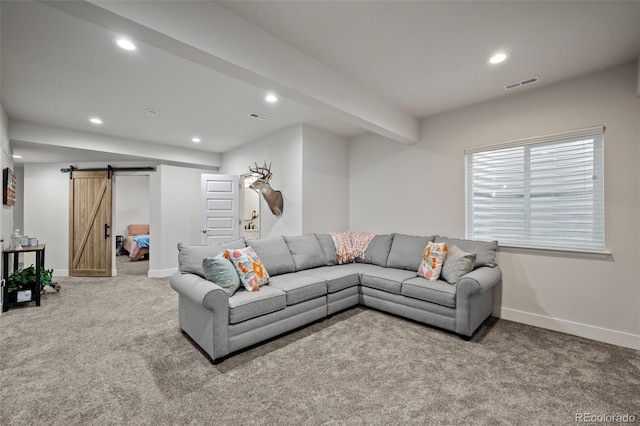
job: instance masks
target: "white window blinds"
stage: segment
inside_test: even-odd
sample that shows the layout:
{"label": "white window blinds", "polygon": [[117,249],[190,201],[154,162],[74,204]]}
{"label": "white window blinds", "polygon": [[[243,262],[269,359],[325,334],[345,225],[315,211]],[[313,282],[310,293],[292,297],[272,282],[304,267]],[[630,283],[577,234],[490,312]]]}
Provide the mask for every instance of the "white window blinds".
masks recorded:
{"label": "white window blinds", "polygon": [[467,149],[465,153],[466,177],[466,204],[467,238],[480,240],[498,240],[501,245],[595,251],[604,251],[604,213],[603,126],[512,142],[490,147]]}

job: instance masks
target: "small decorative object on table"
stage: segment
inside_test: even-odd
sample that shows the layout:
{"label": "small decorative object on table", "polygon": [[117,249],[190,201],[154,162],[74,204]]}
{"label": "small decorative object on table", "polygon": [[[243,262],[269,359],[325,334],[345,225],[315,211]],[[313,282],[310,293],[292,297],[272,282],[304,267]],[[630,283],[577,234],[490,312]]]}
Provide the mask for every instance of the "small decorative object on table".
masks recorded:
{"label": "small decorative object on table", "polygon": [[20,250],[22,249],[21,240],[22,242],[22,237],[19,229],[16,229],[12,235],[11,238],[11,249],[16,250]]}

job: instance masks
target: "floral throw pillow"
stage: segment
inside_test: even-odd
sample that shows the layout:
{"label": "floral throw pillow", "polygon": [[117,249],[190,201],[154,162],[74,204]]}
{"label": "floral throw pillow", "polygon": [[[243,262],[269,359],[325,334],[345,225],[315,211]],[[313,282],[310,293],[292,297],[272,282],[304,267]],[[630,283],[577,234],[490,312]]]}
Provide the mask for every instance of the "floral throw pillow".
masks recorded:
{"label": "floral throw pillow", "polygon": [[257,255],[254,251],[251,246],[241,249],[227,249],[225,255],[233,264],[239,276],[240,280],[247,291],[258,291],[259,287],[269,282],[270,277]]}
{"label": "floral throw pillow", "polygon": [[474,270],[476,258],[476,253],[467,253],[456,246],[452,246],[448,249],[442,269],[442,278],[451,284],[456,284],[459,279],[464,275]]}
{"label": "floral throw pillow", "polygon": [[229,297],[233,295],[240,286],[241,282],[237,272],[232,262],[226,257],[227,253],[224,251],[212,258],[208,257],[203,258],[202,266],[205,278],[217,284],[225,290]]}
{"label": "floral throw pillow", "polygon": [[425,278],[431,281],[437,280],[440,276],[443,263],[448,249],[446,243],[437,243],[429,242],[425,250],[417,275]]}

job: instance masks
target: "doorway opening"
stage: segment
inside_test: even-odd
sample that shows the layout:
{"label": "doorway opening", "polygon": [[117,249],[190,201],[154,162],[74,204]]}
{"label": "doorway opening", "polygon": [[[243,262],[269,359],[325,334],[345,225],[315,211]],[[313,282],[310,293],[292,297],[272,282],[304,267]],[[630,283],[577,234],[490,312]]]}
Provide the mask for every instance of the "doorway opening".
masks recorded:
{"label": "doorway opening", "polygon": [[114,266],[118,275],[148,275],[149,267],[149,258],[151,254],[151,242],[149,226],[150,220],[150,176],[147,174],[116,172],[114,176],[114,197],[113,230],[115,251]]}
{"label": "doorway opening", "polygon": [[249,186],[259,177],[255,174],[249,173],[240,176],[240,182],[241,218],[241,235],[246,239],[257,239],[261,237],[261,222],[260,211],[261,207],[259,191],[253,189]]}

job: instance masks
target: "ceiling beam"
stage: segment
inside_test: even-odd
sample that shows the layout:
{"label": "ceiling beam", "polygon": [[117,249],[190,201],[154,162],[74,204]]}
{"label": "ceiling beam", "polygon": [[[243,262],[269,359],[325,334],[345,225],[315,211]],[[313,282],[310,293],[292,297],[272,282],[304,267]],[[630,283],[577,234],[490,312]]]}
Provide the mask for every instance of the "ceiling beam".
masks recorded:
{"label": "ceiling beam", "polygon": [[163,149],[158,149],[158,144],[152,142],[127,139],[94,133],[16,120],[10,120],[8,129],[9,139],[12,141],[100,152],[128,156],[174,164],[183,164],[191,166],[199,166],[207,168],[219,168],[221,164],[221,155],[213,152],[182,148],[170,145],[163,145]]}
{"label": "ceiling beam", "polygon": [[273,91],[281,96],[315,108],[352,124],[402,143],[415,143],[419,137],[419,119],[373,92],[368,90],[212,2],[208,1],[180,2],[127,2],[97,1],[87,2],[45,1],[46,5],[114,31],[114,35],[127,35],[138,41],[199,64],[268,91]]}

